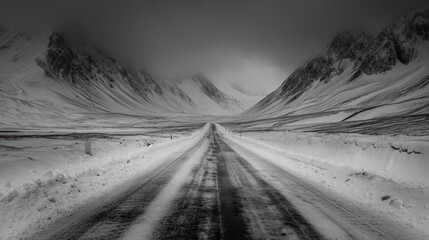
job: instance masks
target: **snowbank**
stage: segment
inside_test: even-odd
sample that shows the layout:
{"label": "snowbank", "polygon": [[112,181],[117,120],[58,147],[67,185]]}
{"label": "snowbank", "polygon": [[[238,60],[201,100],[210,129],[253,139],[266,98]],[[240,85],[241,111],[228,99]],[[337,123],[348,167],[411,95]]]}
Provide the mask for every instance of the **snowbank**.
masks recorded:
{"label": "snowbank", "polygon": [[[333,134],[299,133],[287,131],[283,132],[271,132],[253,133],[249,134],[250,138],[244,136],[239,139],[251,142],[256,142],[270,148],[272,147],[279,148],[292,156],[296,156],[310,161],[314,161],[326,163],[337,166],[347,167],[359,171],[367,171],[381,176],[396,182],[409,184],[413,186],[429,186],[429,143],[428,139],[416,137],[404,137],[371,136],[355,134]],[[237,138],[237,134],[230,136]],[[254,139],[259,139],[266,142],[258,141]]]}
{"label": "snowbank", "polygon": [[[146,136],[124,137],[115,141],[107,140],[94,143],[93,156],[84,155],[84,143],[77,143],[78,147],[70,146],[68,142],[59,144],[60,151],[46,151],[52,147],[50,139],[31,139],[32,147],[28,149],[24,148],[20,149],[21,153],[20,158],[28,154],[36,160],[25,160],[13,159],[9,161],[2,157],[0,162],[2,190],[0,197],[0,239],[14,239],[29,236],[42,226],[52,223],[63,216],[67,216],[86,203],[101,196],[106,193],[114,191],[121,187],[125,183],[150,171],[172,157],[183,153],[196,144],[205,134],[208,129],[208,124],[203,129],[199,129],[190,135],[177,138],[152,139]],[[29,142],[24,140],[22,146],[28,146]],[[7,156],[13,158],[13,153]]]}
{"label": "snowbank", "polygon": [[[429,187],[425,184],[429,175],[423,175],[415,162],[422,161],[427,154],[427,140],[415,138],[411,140],[405,138],[370,137],[359,135],[325,135],[312,133],[274,132],[251,132],[239,134],[231,132],[217,125],[223,136],[237,152],[263,174],[264,168],[263,159],[286,171],[329,195],[336,195],[350,203],[364,208],[409,229],[422,237],[416,239],[429,239]],[[383,158],[390,157],[397,159],[390,166],[390,171],[384,171],[382,163],[373,163],[379,161],[386,163]],[[403,164],[404,170],[419,172],[418,176],[403,174],[395,174],[400,171],[400,166],[395,166],[396,162]],[[406,158],[399,154],[405,154],[409,156],[410,166],[405,166]],[[276,183],[276,179],[269,176],[266,178]],[[400,149],[394,149],[390,146],[400,146]],[[370,159],[359,159],[359,157],[367,157]],[[381,174],[375,174],[382,168]],[[364,170],[359,164],[365,165]],[[428,165],[422,164],[422,168]],[[414,151],[422,153],[411,153]]]}

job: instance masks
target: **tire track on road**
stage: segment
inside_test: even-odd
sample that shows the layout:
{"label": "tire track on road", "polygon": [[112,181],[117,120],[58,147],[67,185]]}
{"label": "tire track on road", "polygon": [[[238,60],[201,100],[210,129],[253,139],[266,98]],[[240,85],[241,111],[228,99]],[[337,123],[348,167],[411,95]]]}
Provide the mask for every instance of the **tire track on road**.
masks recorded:
{"label": "tire track on road", "polygon": [[216,128],[212,124],[211,142],[206,156],[190,180],[189,184],[183,187],[180,194],[173,203],[170,214],[165,217],[156,230],[155,239],[161,239],[301,239],[307,239],[316,240],[325,238],[294,208],[291,202],[272,186],[257,174],[256,170],[231,148],[216,132]]}
{"label": "tire track on road", "polygon": [[[241,214],[242,208],[237,189],[235,188],[230,179],[225,161],[220,153],[219,147],[212,132],[209,149],[205,157],[192,177],[190,183],[183,187],[179,195],[173,204],[171,213],[165,217],[155,232],[155,239],[249,239],[246,225]],[[212,130],[214,131],[213,125]]]}
{"label": "tire track on road", "polygon": [[[402,225],[394,222],[377,213],[351,202],[337,194],[326,189],[321,188],[308,181],[304,178],[296,175],[277,165],[272,161],[265,158],[256,151],[231,140],[228,138],[224,141],[237,152],[242,155],[248,164],[257,169],[258,174],[275,188],[286,196],[293,202],[299,206],[299,209],[303,211],[305,216],[311,217],[312,223],[324,234],[331,239],[363,239],[367,240],[384,239],[394,240],[405,239],[422,239],[418,235],[408,230]],[[292,155],[290,158],[295,159]]]}
{"label": "tire track on road", "polygon": [[72,216],[68,219],[61,220],[47,231],[41,233],[31,239],[103,239],[117,239],[129,228],[133,221],[145,212],[147,207],[157,196],[171,179],[175,172],[177,172],[180,166],[196,152],[207,138],[207,133],[197,144],[178,157],[164,163],[149,173],[139,178],[133,186],[127,186],[127,189],[123,191],[108,201],[101,204],[96,202],[95,206],[91,205],[82,209],[83,215],[77,216]]}
{"label": "tire track on road", "polygon": [[[57,224],[59,230],[54,229],[41,237],[35,239],[116,239],[122,237],[129,239],[224,239],[228,240],[245,239],[307,239],[316,240],[324,238],[300,213],[286,197],[260,175],[257,170],[229,146],[216,132],[216,128],[213,123],[210,129],[202,140],[192,148],[174,160],[166,162],[142,178],[133,186],[114,198],[107,199],[105,204],[85,209],[89,212],[68,222],[66,226],[61,226],[61,222]],[[207,152],[201,146],[207,143],[207,136],[210,141]]]}
{"label": "tire track on road", "polygon": [[239,190],[239,194],[244,207],[244,217],[251,233],[252,239],[302,239],[315,240],[324,238],[296,209],[290,201],[274,187],[263,179],[258,173],[258,171],[239,155],[217,134],[215,134],[216,140],[219,144],[222,155],[226,159],[227,166],[236,181],[234,183]]}

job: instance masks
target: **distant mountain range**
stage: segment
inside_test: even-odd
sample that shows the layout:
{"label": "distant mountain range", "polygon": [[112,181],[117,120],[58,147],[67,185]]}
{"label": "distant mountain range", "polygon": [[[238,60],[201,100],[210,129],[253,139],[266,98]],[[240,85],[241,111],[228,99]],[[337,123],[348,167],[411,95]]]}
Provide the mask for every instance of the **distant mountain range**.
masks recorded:
{"label": "distant mountain range", "polygon": [[[231,95],[232,89],[224,92],[218,88],[207,78],[199,73],[193,76],[170,79],[161,78],[146,71],[129,68],[95,46],[75,39],[71,40],[61,34],[34,34],[10,31],[2,29],[0,35],[0,127],[7,128],[30,126],[66,126],[72,121],[81,121],[86,116],[101,114],[109,115],[150,116],[180,115],[184,116],[201,115],[232,115],[242,112],[247,105],[242,103]],[[252,107],[241,113],[238,117],[253,117],[260,118],[304,115],[319,113],[317,122],[331,122],[361,120],[389,116],[404,116],[429,114],[429,10],[412,12],[400,18],[375,37],[370,36],[362,32],[345,32],[338,34],[322,52],[302,65],[287,78],[280,87]]]}
{"label": "distant mountain range", "polygon": [[1,108],[0,119],[0,125],[9,126],[33,124],[49,124],[59,119],[69,119],[76,114],[101,113],[125,114],[139,116],[152,116],[168,114],[220,115],[235,114],[244,110],[240,102],[232,96],[221,91],[208,79],[202,75],[198,75],[167,80],[152,75],[144,71],[127,68],[106,53],[84,42],[71,41],[62,35],[57,33],[46,35],[7,31],[3,30],[0,34],[0,104]]}
{"label": "distant mountain range", "polygon": [[288,116],[320,112],[318,113],[337,114],[329,121],[355,120],[386,116],[401,115],[429,114],[429,10],[410,13],[400,18],[376,36],[372,37],[362,32],[345,32],[338,34],[328,46],[319,54],[294,71],[283,83],[280,87],[249,109],[244,112],[244,116]]}

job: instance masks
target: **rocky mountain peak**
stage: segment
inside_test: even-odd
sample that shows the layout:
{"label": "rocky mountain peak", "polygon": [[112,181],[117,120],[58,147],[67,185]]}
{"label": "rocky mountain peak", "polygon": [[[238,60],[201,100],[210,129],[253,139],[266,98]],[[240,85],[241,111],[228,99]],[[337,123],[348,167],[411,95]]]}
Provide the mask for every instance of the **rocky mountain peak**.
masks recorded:
{"label": "rocky mountain peak", "polygon": [[326,83],[330,81],[335,77],[341,75],[348,67],[352,74],[348,79],[349,82],[358,78],[364,74],[369,75],[384,73],[393,69],[398,63],[406,65],[414,61],[419,55],[419,42],[429,41],[429,10],[425,10],[412,13],[402,17],[381,32],[374,39],[362,32],[344,32],[340,33],[334,37],[332,42],[319,54],[294,71],[282,84],[277,90],[269,95],[258,103],[256,108],[261,108],[280,98],[285,105],[295,100],[311,87],[314,83],[319,82]]}
{"label": "rocky mountain peak", "polygon": [[429,41],[429,10],[426,10],[402,17],[389,27],[381,32],[367,48],[363,57],[360,62],[361,64],[360,68],[364,74],[371,75],[381,73],[391,70],[398,61],[404,64],[408,64],[414,60],[418,55],[418,51],[416,48],[416,42],[420,39],[424,41]]}
{"label": "rocky mountain peak", "polygon": [[424,40],[429,41],[429,10],[425,10],[427,11],[422,11],[415,14],[412,21],[415,33],[419,36]]}
{"label": "rocky mountain peak", "polygon": [[364,53],[365,48],[371,40],[369,36],[362,32],[343,32],[338,34],[322,53],[318,55],[292,73],[282,85],[281,88],[282,95],[293,95],[292,100],[301,94],[315,81],[329,82],[334,77],[339,75],[358,58],[361,58]]}
{"label": "rocky mountain peak", "polygon": [[371,39],[368,35],[363,32],[359,31],[360,32],[343,32],[339,33],[329,45],[326,51],[331,54],[335,54],[335,57],[341,59],[350,59],[354,60],[361,55],[365,47]]}

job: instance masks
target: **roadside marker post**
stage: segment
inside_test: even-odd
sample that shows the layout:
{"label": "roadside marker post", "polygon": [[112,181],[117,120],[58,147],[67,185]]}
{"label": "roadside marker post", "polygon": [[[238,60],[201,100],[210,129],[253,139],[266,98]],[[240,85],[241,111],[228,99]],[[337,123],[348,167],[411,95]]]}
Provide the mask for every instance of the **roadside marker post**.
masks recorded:
{"label": "roadside marker post", "polygon": [[90,140],[86,140],[85,143],[85,153],[91,156],[92,156],[91,146],[91,142]]}

